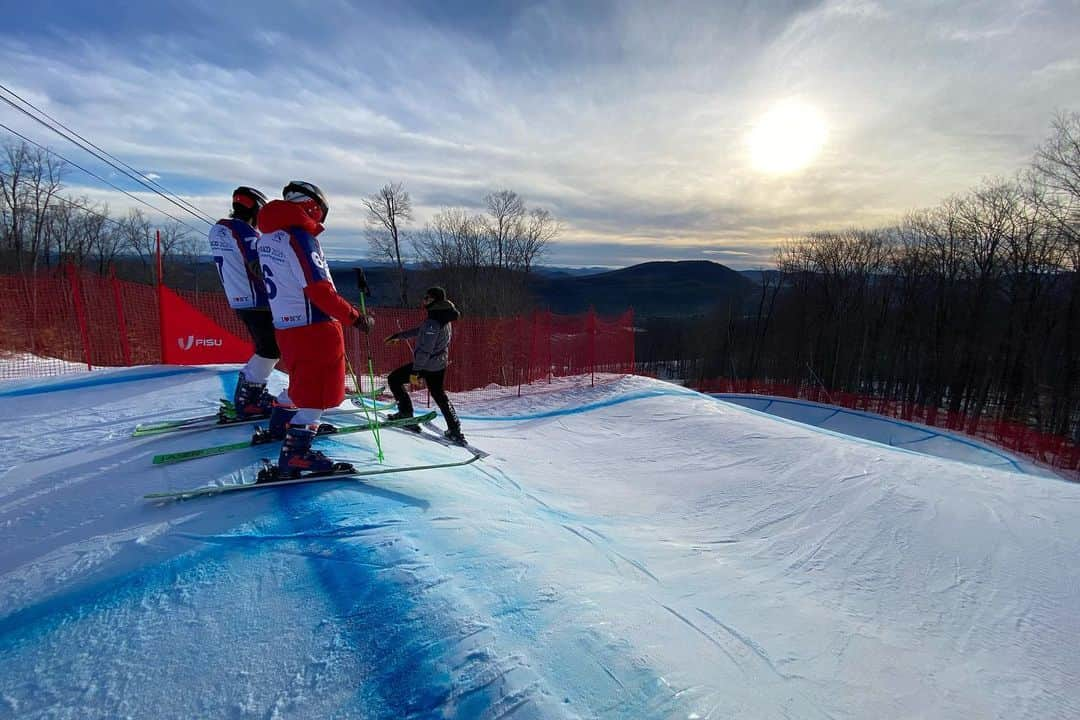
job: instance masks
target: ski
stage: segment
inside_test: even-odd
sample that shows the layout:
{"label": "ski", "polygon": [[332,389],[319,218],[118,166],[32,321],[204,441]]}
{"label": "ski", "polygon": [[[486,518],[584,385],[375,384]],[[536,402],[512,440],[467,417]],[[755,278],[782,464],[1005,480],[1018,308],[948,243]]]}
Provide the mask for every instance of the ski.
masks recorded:
{"label": "ski", "polygon": [[389,410],[396,407],[396,402],[385,402],[373,401],[369,395],[354,395],[349,398],[352,404],[360,408],[379,410]]}
{"label": "ski", "polygon": [[231,401],[220,399],[220,410],[216,413],[188,418],[167,420],[136,425],[131,436],[138,437],[166,433],[179,430],[200,428],[204,427],[229,426],[253,421],[242,421],[235,418],[235,412]]}
{"label": "ski", "polygon": [[466,466],[483,458],[479,455],[473,454],[467,459],[455,462],[392,468],[382,468],[370,470],[349,470],[303,476],[298,478],[278,480],[271,482],[256,482],[214,486],[207,486],[179,491],[151,493],[144,495],[145,499],[163,501],[180,500],[217,495],[232,492],[335,480],[347,480],[382,475]]}
{"label": "ski", "polygon": [[463,444],[448,439],[443,434],[432,422],[435,412],[431,411],[425,416],[433,416],[428,419],[424,420],[412,427],[390,427],[411,436],[431,441],[449,448],[462,448],[482,458],[488,457],[489,453],[467,443]]}
{"label": "ski", "polygon": [[426,421],[420,425],[421,429],[420,433],[411,432],[411,434],[449,448],[463,448],[474,454],[484,458],[490,454],[467,443],[463,444],[456,442],[445,437],[435,426],[431,425],[430,421]]}
{"label": "ski", "polygon": [[[272,441],[268,440],[257,441],[253,440],[244,441],[185,451],[155,455],[152,463],[156,465],[172,464],[195,459],[223,454],[236,450],[257,446]],[[317,435],[315,439],[372,430],[374,428],[397,427],[427,422],[433,419],[437,414],[433,411],[424,415],[398,420],[381,420],[377,423],[337,427],[335,432],[321,433]]]}
{"label": "ski", "polygon": [[[268,416],[249,419],[235,419],[235,411],[230,400],[220,399],[221,410],[217,413],[181,419],[167,420],[137,425],[132,433],[132,437],[143,437],[182,431],[190,431],[247,425],[266,421]],[[347,397],[356,408],[346,408],[330,411],[341,414],[355,414],[371,408],[366,408],[356,403],[356,399],[364,396],[354,394]]]}

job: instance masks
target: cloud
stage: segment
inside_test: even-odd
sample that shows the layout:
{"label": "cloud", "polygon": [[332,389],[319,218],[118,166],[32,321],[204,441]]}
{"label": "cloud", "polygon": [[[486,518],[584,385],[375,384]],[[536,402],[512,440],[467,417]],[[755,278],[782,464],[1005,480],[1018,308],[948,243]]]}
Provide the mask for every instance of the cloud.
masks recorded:
{"label": "cloud", "polygon": [[825,5],[824,10],[826,14],[864,18],[885,18],[890,15],[881,4],[872,0],[834,0]]}
{"label": "cloud", "polygon": [[1080,58],[1073,57],[1053,61],[1034,71],[1032,75],[1041,82],[1054,83],[1064,76],[1074,76],[1080,74]]}

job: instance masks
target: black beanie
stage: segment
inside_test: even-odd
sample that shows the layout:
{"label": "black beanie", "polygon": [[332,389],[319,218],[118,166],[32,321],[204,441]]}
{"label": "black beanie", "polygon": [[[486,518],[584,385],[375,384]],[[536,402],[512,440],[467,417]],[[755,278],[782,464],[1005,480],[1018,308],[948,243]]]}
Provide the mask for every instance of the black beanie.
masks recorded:
{"label": "black beanie", "polygon": [[446,297],[446,292],[444,288],[437,286],[429,288],[425,291],[425,295],[432,298],[434,301],[439,302],[445,301]]}

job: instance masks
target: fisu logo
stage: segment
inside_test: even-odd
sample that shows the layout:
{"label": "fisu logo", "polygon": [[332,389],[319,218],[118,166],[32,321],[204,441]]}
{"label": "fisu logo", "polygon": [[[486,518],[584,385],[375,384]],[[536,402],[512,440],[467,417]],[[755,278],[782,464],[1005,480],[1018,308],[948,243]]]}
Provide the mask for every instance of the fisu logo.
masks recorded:
{"label": "fisu logo", "polygon": [[195,338],[192,334],[185,338],[177,338],[177,343],[181,350],[187,351],[194,347],[222,347],[223,341],[217,338]]}

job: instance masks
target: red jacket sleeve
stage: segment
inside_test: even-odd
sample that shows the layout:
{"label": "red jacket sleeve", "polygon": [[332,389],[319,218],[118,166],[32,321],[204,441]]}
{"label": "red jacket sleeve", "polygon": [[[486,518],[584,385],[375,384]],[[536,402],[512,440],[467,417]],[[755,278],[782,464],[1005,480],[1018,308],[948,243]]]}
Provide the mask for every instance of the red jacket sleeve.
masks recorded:
{"label": "red jacket sleeve", "polygon": [[304,289],[305,296],[320,310],[345,325],[351,325],[359,318],[359,313],[352,305],[336,292],[335,288],[327,280],[321,280],[307,285]]}

